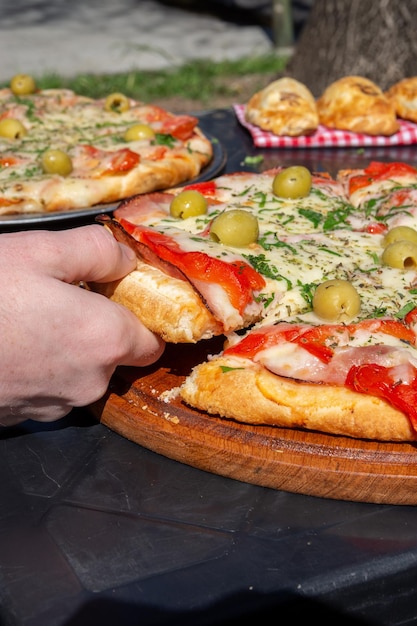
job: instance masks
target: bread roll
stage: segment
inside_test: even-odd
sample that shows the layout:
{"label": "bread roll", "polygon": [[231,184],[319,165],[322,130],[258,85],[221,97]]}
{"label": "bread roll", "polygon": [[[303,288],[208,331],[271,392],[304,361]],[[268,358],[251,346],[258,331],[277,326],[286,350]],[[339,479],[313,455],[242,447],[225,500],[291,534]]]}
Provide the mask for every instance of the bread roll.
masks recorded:
{"label": "bread roll", "polygon": [[395,84],[386,92],[386,96],[393,106],[398,117],[412,122],[417,123],[417,76],[404,79]]}
{"label": "bread roll", "polygon": [[324,92],[317,102],[317,106],[320,123],[330,128],[372,135],[390,136],[399,130],[399,125],[393,105],[378,86],[369,79],[358,76],[347,76],[332,83]]}
{"label": "bread roll", "polygon": [[318,117],[315,99],[307,87],[293,78],[282,78],[275,81],[262,90],[254,94],[246,106],[246,118],[248,122],[280,136],[284,135],[291,136],[310,135],[318,128]]}

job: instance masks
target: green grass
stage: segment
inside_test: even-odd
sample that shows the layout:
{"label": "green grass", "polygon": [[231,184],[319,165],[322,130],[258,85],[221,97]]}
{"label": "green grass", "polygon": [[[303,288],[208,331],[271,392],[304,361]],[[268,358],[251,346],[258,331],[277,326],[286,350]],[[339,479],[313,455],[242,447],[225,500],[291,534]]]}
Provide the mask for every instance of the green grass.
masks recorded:
{"label": "green grass", "polygon": [[233,91],[228,83],[228,78],[243,76],[251,74],[280,73],[286,65],[286,59],[272,54],[241,59],[237,61],[224,61],[216,63],[209,61],[201,60],[190,62],[182,66],[162,71],[132,71],[128,73],[102,75],[82,74],[72,78],[64,78],[57,75],[47,75],[36,78],[38,87],[42,89],[51,88],[69,88],[79,94],[95,98],[99,98],[114,92],[121,92],[133,98],[146,102],[150,102],[173,96],[178,96],[202,102],[209,102],[213,96],[233,95]]}

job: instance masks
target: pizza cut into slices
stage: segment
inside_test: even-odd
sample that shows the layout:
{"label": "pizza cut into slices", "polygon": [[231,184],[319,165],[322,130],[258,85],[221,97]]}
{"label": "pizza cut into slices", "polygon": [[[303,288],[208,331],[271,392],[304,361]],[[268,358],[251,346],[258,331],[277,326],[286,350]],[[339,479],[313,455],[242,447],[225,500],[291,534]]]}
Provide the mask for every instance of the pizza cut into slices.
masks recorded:
{"label": "pizza cut into slices", "polygon": [[[193,342],[246,328],[270,315],[274,318],[282,296],[292,286],[292,305],[289,301],[284,305],[285,315],[289,307],[295,310],[306,305],[305,295],[299,281],[301,256],[287,277],[281,271],[292,248],[278,239],[280,232],[284,238],[287,227],[286,201],[272,194],[272,181],[279,170],[272,170],[261,174],[243,172],[221,176],[214,180],[171,190],[170,192],[137,196],[122,203],[114,213],[114,221],[105,218],[105,224],[118,238],[134,248],[138,255],[137,269],[123,279],[106,284],[91,284],[91,288],[130,308],[152,330],[171,343]],[[345,202],[339,195],[341,188],[338,182],[325,175],[313,176],[312,199],[306,207],[301,223],[295,228],[293,236],[297,239],[313,218],[320,221],[332,209],[344,212]],[[213,224],[218,217],[235,214],[239,217],[254,216],[260,232],[255,241],[246,245],[227,245],[213,238]],[[207,207],[204,213],[182,219],[171,214],[171,205],[174,198],[179,198],[190,191],[204,197]]]}
{"label": "pizza cut into slices", "polygon": [[[416,439],[417,361],[416,339],[417,319],[417,238],[417,214],[413,201],[398,202],[401,192],[412,193],[417,170],[404,164],[372,163],[364,170],[344,171],[334,178],[326,173],[312,173],[309,187],[298,196],[282,181],[293,168],[275,168],[259,174],[245,172],[223,175],[211,181],[160,194],[140,195],[123,203],[105,225],[138,251],[138,269],[119,282],[92,287],[134,310],[146,325],[171,341],[195,341],[224,333],[224,350],[196,366],[176,392],[187,405],[207,414],[249,423],[314,430],[331,434],[386,441],[411,441]],[[237,214],[257,219],[256,238],[231,240],[215,226],[220,220]],[[205,210],[196,214],[173,211],[173,201],[188,191],[196,192],[206,203]],[[194,320],[204,312],[210,321],[202,330]],[[184,323],[185,302],[194,313]],[[189,294],[181,301],[178,286],[184,286]],[[365,176],[368,187],[353,184]],[[171,299],[160,300],[162,292]]]}
{"label": "pizza cut into slices", "polygon": [[136,101],[121,94],[111,94],[106,98],[96,100],[79,95],[68,89],[54,89],[38,90],[22,95],[14,93],[10,87],[0,90],[0,215],[55,212],[89,208],[96,205],[116,202],[138,193],[145,193],[178,185],[197,177],[213,158],[213,145],[198,126],[198,118],[188,115],[175,115],[157,106]]}
{"label": "pizza cut into slices", "polygon": [[[311,203],[308,214],[312,222],[307,229],[303,218],[306,213],[298,200],[287,206],[287,233],[278,237],[288,254],[279,264],[282,275],[289,279],[292,269],[298,265],[302,280],[297,284],[289,280],[288,289],[273,312],[243,335],[230,335],[224,352],[195,367],[180,389],[180,395],[187,404],[202,411],[242,422],[313,430],[331,434],[383,441],[414,441],[417,437],[417,354],[416,350],[417,290],[417,208],[413,199],[417,170],[405,164],[372,164],[367,168],[348,175],[345,170],[338,178],[343,190],[338,204],[320,217]],[[314,296],[320,285],[346,279],[360,297],[360,308],[357,313],[343,321],[328,321],[315,313]],[[368,180],[368,194],[364,186],[348,185],[357,177]],[[395,251],[394,256],[386,256],[390,244]],[[300,289],[305,298],[304,308],[299,298]],[[358,198],[357,189],[363,189],[362,198]],[[345,308],[350,303],[345,295]]]}

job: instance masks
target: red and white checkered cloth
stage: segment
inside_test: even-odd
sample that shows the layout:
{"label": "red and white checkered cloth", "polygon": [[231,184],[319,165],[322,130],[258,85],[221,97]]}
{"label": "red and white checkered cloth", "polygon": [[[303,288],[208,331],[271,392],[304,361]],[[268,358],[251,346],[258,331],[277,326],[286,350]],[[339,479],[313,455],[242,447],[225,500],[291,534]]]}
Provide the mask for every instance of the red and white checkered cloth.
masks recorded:
{"label": "red and white checkered cloth", "polygon": [[320,125],[315,133],[309,136],[289,137],[291,136],[279,136],[248,123],[245,119],[245,105],[235,104],[234,109],[238,119],[243,126],[248,129],[252,137],[256,147],[265,148],[280,148],[284,147],[299,148],[344,147],[371,147],[388,146],[409,145],[417,143],[417,124],[406,121],[400,120],[400,130],[392,136],[373,136],[345,131],[330,129]]}

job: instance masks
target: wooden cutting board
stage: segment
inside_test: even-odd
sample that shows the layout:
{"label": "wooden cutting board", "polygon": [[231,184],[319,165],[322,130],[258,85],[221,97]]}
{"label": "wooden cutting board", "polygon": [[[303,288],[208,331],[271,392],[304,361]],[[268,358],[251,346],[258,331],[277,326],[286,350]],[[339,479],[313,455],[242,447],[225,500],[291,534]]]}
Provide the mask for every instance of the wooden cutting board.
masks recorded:
{"label": "wooden cutting board", "polygon": [[216,474],[249,483],[290,492],[327,498],[366,502],[411,505],[417,504],[417,445],[405,443],[383,443],[331,436],[313,432],[241,424],[232,420],[221,419],[193,410],[177,399],[166,402],[160,399],[161,392],[177,387],[195,364],[221,350],[221,340],[212,340],[196,345],[167,346],[164,356],[156,365],[144,369],[120,368],[113,377],[107,394],[102,400],[91,407],[94,414],[103,424],[124,437],[150,450],[182,463]]}

